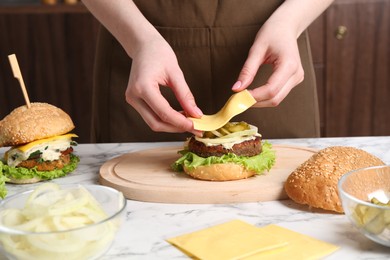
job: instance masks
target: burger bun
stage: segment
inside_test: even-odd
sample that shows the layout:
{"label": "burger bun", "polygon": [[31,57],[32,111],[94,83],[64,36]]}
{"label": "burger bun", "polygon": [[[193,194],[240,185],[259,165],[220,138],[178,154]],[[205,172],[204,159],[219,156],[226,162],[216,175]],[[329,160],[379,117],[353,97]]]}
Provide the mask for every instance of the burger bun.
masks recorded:
{"label": "burger bun", "polygon": [[9,180],[7,180],[7,183],[20,184],[29,184],[36,183],[41,181],[41,178],[37,177],[32,177],[34,178],[22,179],[9,178]]}
{"label": "burger bun", "polygon": [[0,147],[19,145],[46,138],[67,133],[74,129],[74,125],[69,115],[59,108],[55,106],[45,103],[31,103],[31,107],[21,106],[15,109],[0,122]]}
{"label": "burger bun", "polygon": [[242,165],[231,163],[221,163],[219,164],[215,164],[199,166],[194,169],[189,169],[185,166],[183,167],[185,173],[196,179],[212,181],[229,181],[234,180],[245,179],[255,175],[257,173],[254,171],[245,169]]}
{"label": "burger bun", "polygon": [[380,165],[385,165],[380,159],[363,150],[351,147],[337,146],[333,146],[321,150],[312,156],[289,175],[285,184],[285,190],[288,196],[294,201],[300,204],[304,204],[313,207],[342,213],[343,211],[337,188],[338,180],[346,173],[361,168]]}

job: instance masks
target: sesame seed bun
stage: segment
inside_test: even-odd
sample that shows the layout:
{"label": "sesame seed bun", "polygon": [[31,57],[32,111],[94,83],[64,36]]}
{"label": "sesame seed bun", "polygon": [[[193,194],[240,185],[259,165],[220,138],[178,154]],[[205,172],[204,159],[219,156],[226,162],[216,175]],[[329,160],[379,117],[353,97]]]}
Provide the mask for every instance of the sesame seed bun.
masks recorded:
{"label": "sesame seed bun", "polygon": [[293,172],[289,176],[285,184],[285,190],[288,196],[294,201],[300,204],[305,204],[315,208],[320,208],[337,212],[342,213],[343,211],[337,189],[337,184],[342,175],[350,171],[371,166],[384,165],[384,163],[378,158],[360,149],[351,147],[333,146],[319,151],[301,165]]}
{"label": "sesame seed bun", "polygon": [[231,163],[225,163],[223,164],[215,164],[204,166],[199,166],[191,170],[184,166],[184,172],[196,179],[214,181],[226,181],[244,179],[248,178],[255,175],[257,172],[245,169],[242,165]]}
{"label": "sesame seed bun", "polygon": [[73,129],[74,129],[74,125],[69,115],[59,108],[46,103],[31,103],[31,107],[23,106],[19,107],[14,110],[2,120],[0,122],[0,147],[7,146],[12,146],[24,144],[37,140],[63,134],[67,133]]}

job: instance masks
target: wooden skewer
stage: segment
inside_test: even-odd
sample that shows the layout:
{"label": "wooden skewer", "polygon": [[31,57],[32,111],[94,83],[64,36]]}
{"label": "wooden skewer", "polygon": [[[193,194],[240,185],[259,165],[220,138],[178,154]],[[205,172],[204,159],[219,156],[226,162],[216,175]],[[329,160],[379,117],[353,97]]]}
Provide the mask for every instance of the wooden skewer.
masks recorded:
{"label": "wooden skewer", "polygon": [[19,81],[24,97],[27,107],[30,108],[31,106],[27,92],[22,75],[20,69],[17,59],[15,54],[13,54],[8,56],[9,61],[13,72],[14,77]]}

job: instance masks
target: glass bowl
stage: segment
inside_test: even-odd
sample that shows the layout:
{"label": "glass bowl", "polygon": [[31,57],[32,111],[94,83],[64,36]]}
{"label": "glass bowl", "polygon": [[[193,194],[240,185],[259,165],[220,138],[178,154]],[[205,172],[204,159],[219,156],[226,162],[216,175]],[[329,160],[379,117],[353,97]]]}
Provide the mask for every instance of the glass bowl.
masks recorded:
{"label": "glass bowl", "polygon": [[[119,228],[123,221],[126,207],[126,200],[122,193],[112,188],[99,185],[57,185],[64,192],[78,192],[81,188],[85,194],[91,195],[89,203],[84,215],[79,213],[70,215],[75,208],[79,206],[79,199],[84,196],[64,196],[60,193],[56,199],[51,195],[44,198],[40,202],[56,200],[66,197],[66,207],[40,208],[39,200],[30,206],[35,218],[27,218],[20,214],[21,210],[26,210],[29,201],[36,190],[31,190],[13,195],[0,202],[0,252],[9,259],[95,259],[103,255],[110,247]],[[92,216],[97,216],[94,221],[85,221],[85,215],[92,219]],[[36,224],[35,222],[43,223],[45,224]]]}
{"label": "glass bowl", "polygon": [[[390,203],[386,204],[390,197],[390,165],[365,168],[349,172],[341,177],[338,183],[338,189],[345,214],[355,227],[364,235],[371,240],[383,245],[390,247]],[[376,200],[374,203],[372,200]]]}

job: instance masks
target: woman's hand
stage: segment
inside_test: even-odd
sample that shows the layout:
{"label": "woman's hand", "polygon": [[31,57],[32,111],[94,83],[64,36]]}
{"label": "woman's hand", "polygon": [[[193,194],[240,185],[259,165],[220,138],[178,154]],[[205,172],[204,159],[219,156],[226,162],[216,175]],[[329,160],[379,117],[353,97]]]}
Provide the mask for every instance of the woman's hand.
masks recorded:
{"label": "woman's hand", "polygon": [[[134,54],[128,85],[125,93],[127,102],[135,108],[152,130],[159,132],[190,132],[197,133],[193,129],[193,123],[185,115],[196,117],[202,116],[201,110],[197,107],[193,96],[184,78],[184,76],[178,64],[177,59],[173,51],[167,42],[161,37],[155,37],[155,39],[145,42]],[[170,87],[185,112],[181,112],[174,110],[160,92],[160,86]]]}
{"label": "woman's hand", "polygon": [[304,80],[304,73],[299,54],[297,43],[297,38],[334,0],[327,0],[316,1],[308,0],[285,0],[282,4],[270,17],[264,24],[257,34],[256,38],[249,52],[248,57],[241,71],[237,82],[232,86],[233,91],[240,91],[247,88],[252,82],[259,68],[263,64],[271,64],[273,67],[273,72],[267,82],[262,86],[258,86],[250,92],[258,102],[254,106],[261,107],[273,107],[279,105],[292,89]]}
{"label": "woman's hand", "polygon": [[[136,109],[152,130],[160,132],[184,132],[188,131],[199,135],[199,131],[193,130],[193,123],[185,116],[198,117],[202,116],[201,110],[196,106],[194,98],[185,80],[182,72],[178,65],[177,59],[172,49],[159,33],[137,8],[133,1],[129,0],[115,0],[115,4],[105,0],[83,0],[84,3],[94,15],[118,40],[124,48],[127,53],[133,60],[132,67],[126,92],[126,101]],[[169,87],[174,93],[177,99],[183,108],[184,112],[175,111],[168,102],[162,95],[160,91],[160,85]]]}
{"label": "woman's hand", "polygon": [[282,101],[294,87],[303,81],[304,73],[300,59],[296,36],[291,32],[281,28],[264,26],[258,33],[249,53],[248,57],[239,76],[238,82],[233,87],[233,91],[241,91],[251,84],[259,68],[263,64],[271,64],[273,67],[273,72],[267,82],[262,86],[258,86],[250,92],[258,102],[253,106],[260,107],[274,107],[280,104]]}

